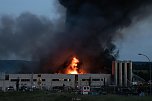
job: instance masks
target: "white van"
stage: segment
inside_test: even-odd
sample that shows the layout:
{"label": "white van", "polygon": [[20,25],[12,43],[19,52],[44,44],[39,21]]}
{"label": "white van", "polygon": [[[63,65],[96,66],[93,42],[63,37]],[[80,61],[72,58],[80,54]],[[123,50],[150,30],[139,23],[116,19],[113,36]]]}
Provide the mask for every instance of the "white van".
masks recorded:
{"label": "white van", "polygon": [[90,86],[83,86],[82,89],[82,91],[81,91],[83,95],[85,95],[89,94],[90,90]]}

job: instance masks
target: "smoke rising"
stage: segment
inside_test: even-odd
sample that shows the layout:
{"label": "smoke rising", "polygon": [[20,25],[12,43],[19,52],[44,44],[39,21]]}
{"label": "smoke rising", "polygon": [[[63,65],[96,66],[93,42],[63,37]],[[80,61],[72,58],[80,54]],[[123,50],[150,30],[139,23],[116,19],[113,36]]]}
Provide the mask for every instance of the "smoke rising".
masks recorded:
{"label": "smoke rising", "polygon": [[[48,53],[46,52],[49,51],[49,45],[51,45],[51,36],[53,36],[54,25],[52,23],[49,19],[43,17],[39,17],[33,14],[29,13],[24,13],[19,16],[20,17],[15,18],[11,17],[12,16],[6,15],[2,16],[0,20],[0,58],[3,59],[10,59],[11,56],[13,60],[14,59],[19,59],[19,58],[27,60],[39,60],[41,54],[42,55],[44,53]],[[45,52],[44,51],[45,49]]]}
{"label": "smoke rising", "polygon": [[[87,68],[88,71],[94,73],[101,72],[105,69],[111,68],[111,61],[115,60],[117,58],[119,51],[116,50],[116,46],[112,43],[118,35],[117,30],[122,28],[127,27],[131,24],[134,17],[138,17],[145,12],[141,12],[147,5],[152,3],[151,0],[59,0],[59,1],[66,9],[66,22],[67,30],[64,35],[64,33],[62,33],[62,39],[59,43],[65,46],[58,49],[61,51],[56,53],[60,55],[59,56],[58,55],[56,60],[57,62],[60,58],[64,60],[60,60],[61,63],[65,61],[65,57],[70,57],[70,55],[75,54],[76,54],[82,63],[82,68]],[[72,53],[68,52],[72,50]],[[66,55],[67,56],[63,56],[62,54]]]}
{"label": "smoke rising", "polygon": [[[1,17],[0,22],[0,51],[1,59],[8,59],[13,56],[23,59],[34,60],[40,61],[40,72],[56,72],[64,67],[66,67],[67,63],[71,57],[75,56],[79,59],[81,63],[80,68],[83,68],[92,73],[104,72],[104,69],[108,70],[108,68],[111,68],[111,62],[117,58],[119,52],[116,47],[113,43],[118,34],[116,31],[125,27],[128,27],[131,23],[133,18],[138,16],[143,13],[141,9],[152,3],[152,0],[59,0],[59,3],[66,8],[66,20],[63,15],[60,19],[56,20],[53,22],[48,19],[44,17],[40,17],[30,13],[24,13],[19,16],[20,17],[14,18],[10,16],[5,16]],[[63,13],[61,9],[60,12]],[[65,24],[63,23],[65,19]]]}

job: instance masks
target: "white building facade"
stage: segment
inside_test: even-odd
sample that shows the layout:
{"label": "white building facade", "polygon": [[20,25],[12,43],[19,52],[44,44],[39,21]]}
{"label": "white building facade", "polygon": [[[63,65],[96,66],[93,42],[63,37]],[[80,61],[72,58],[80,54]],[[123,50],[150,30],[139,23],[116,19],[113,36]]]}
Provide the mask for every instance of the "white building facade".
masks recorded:
{"label": "white building facade", "polygon": [[71,74],[9,74],[1,73],[0,76],[0,90],[4,91],[10,86],[16,89],[16,84],[18,81],[19,87],[24,86],[32,88],[33,87],[40,88],[40,89],[44,88],[48,90],[51,90],[53,87],[58,86],[62,86],[74,88],[81,88],[83,86],[92,86],[99,87],[105,85],[109,85],[111,82],[111,74],[75,74],[77,75]]}

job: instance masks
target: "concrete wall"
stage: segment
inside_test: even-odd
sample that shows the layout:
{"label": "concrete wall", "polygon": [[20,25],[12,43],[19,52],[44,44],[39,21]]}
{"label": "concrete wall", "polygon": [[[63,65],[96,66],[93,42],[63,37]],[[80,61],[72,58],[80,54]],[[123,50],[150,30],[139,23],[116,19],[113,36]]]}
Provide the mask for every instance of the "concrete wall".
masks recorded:
{"label": "concrete wall", "polygon": [[[79,89],[82,86],[87,85],[94,86],[98,86],[109,85],[111,81],[111,75],[109,74],[78,74],[77,77],[78,77],[76,81],[76,75],[62,74],[6,74],[2,73],[4,74],[0,75],[0,87],[2,90],[6,90],[7,87],[12,86],[16,89],[16,80],[19,79],[19,87],[24,86],[31,87],[44,88],[48,89],[52,89],[52,87],[57,86],[65,86],[75,88],[77,86]],[[8,77],[9,75],[9,79],[7,80],[6,81],[6,76]]]}
{"label": "concrete wall", "polygon": [[79,77],[78,81],[78,85],[81,86],[101,86],[105,85],[105,86],[110,84],[111,79],[111,75],[109,74],[87,74],[83,75],[78,75],[78,79]]}

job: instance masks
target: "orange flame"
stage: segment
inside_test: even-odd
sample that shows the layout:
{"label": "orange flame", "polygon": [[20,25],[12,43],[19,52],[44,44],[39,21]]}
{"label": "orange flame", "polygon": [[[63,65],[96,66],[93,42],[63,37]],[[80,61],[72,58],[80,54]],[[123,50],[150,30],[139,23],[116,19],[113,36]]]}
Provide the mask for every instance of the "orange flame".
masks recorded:
{"label": "orange flame", "polygon": [[76,57],[73,57],[73,58],[70,65],[67,67],[66,72],[68,74],[79,74],[78,71],[78,66],[77,68],[79,61]]}

